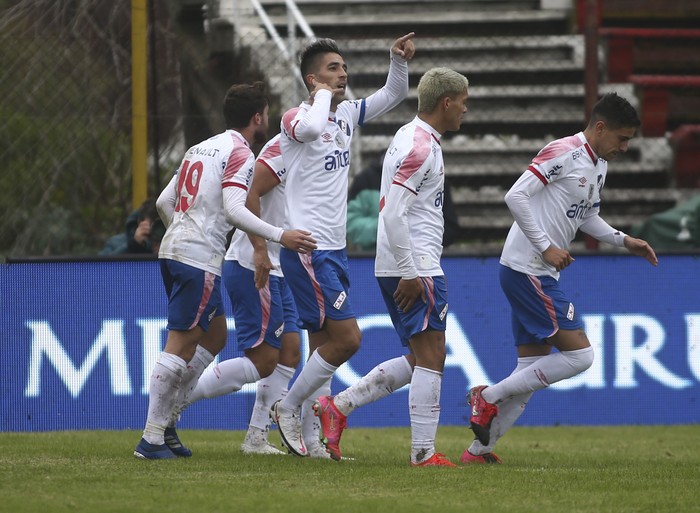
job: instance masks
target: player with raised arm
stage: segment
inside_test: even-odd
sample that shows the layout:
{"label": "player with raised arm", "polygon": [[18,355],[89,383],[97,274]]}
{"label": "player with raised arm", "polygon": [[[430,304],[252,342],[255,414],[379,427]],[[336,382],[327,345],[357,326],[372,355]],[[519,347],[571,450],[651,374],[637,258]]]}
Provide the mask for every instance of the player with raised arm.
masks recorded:
{"label": "player with raised arm", "polygon": [[333,459],[341,460],[339,442],[349,414],[357,408],[377,400],[410,383],[408,398],[412,440],[410,461],[412,466],[456,466],[434,448],[440,412],[440,392],[446,351],[445,344],[446,317],[448,308],[446,280],[440,264],[444,223],[442,207],[445,187],[444,166],[440,140],[446,132],[459,130],[468,97],[468,80],[463,75],[446,68],[433,68],[424,74],[418,85],[418,114],[411,122],[399,129],[387,151],[383,162],[375,273],[392,322],[403,346],[408,349],[408,354],[381,363],[355,384],[334,397],[324,396],[318,398],[314,408],[320,417],[324,442]]}
{"label": "player with raised arm", "polygon": [[346,230],[348,179],[351,140],[356,128],[390,110],[400,103],[408,94],[408,62],[414,55],[413,32],[395,40],[391,47],[389,71],[386,85],[365,99],[343,101],[348,80],[347,66],[335,42],[329,39],[321,39],[310,44],[302,53],[300,67],[302,78],[310,93],[310,100],[283,114],[281,148],[288,175],[286,187],[287,225],[304,227],[313,232],[318,241],[318,250],[301,258],[291,251],[282,250],[280,256],[283,271],[292,291],[302,324],[309,332],[310,356],[286,397],[274,404],[271,414],[279,429],[282,440],[292,453],[302,456],[309,454],[303,438],[299,416],[305,401],[309,407],[316,396],[330,394],[330,381],[336,369],[356,352],[360,345],[361,335],[348,295],[349,283],[346,249]]}
{"label": "player with raised arm", "polygon": [[593,351],[573,304],[559,286],[559,273],[575,261],[568,249],[579,229],[602,242],[626,248],[630,253],[641,256],[655,266],[659,261],[647,241],[631,237],[609,226],[600,216],[601,194],[606,178],[608,161],[625,152],[640,123],[637,113],[627,100],[614,93],[603,95],[593,108],[590,121],[583,132],[551,142],[543,148],[504,197],[515,220],[506,239],[500,261],[500,284],[512,308],[512,328],[518,355],[517,365],[511,375],[494,385],[473,387],[469,392],[470,424],[476,438],[460,459],[464,463],[501,463],[492,448],[521,415],[533,392],[583,372],[593,364]]}
{"label": "player with raised arm", "polygon": [[301,251],[312,251],[317,246],[309,231],[286,230],[267,224],[245,208],[246,193],[253,173],[254,156],[249,146],[264,139],[267,131],[269,103],[262,82],[252,84],[237,84],[228,89],[223,107],[227,130],[188,149],[179,168],[157,200],[159,214],[167,228],[160,247],[159,256],[161,271],[168,299],[168,333],[165,347],[158,359],[150,378],[148,414],[143,436],[134,452],[135,456],[147,459],[166,459],[191,455],[191,451],[182,445],[174,429],[171,425],[177,413],[176,408],[217,353],[225,346],[227,331],[220,289],[221,271],[225,250],[226,235],[233,225],[247,231]]}

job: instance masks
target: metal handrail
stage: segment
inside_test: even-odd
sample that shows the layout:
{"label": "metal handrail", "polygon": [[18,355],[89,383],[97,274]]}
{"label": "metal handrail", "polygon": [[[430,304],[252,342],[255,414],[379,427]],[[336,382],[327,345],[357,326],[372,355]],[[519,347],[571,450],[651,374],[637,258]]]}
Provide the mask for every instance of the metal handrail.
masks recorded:
{"label": "metal handrail", "polygon": [[[306,21],[294,0],[285,0],[287,8],[288,20],[288,30],[289,48],[285,46],[283,41],[264,9],[259,0],[250,0],[257,14],[260,18],[268,33],[273,41],[281,51],[293,74],[303,87],[302,91],[306,91],[306,87],[294,57],[296,23],[305,35],[313,41],[317,39],[316,35]],[[356,132],[357,137],[354,137],[352,142],[353,150],[352,166],[351,175],[359,171],[362,167],[361,140],[359,126]],[[346,85],[345,94],[348,99],[353,100],[356,98],[349,86]]]}

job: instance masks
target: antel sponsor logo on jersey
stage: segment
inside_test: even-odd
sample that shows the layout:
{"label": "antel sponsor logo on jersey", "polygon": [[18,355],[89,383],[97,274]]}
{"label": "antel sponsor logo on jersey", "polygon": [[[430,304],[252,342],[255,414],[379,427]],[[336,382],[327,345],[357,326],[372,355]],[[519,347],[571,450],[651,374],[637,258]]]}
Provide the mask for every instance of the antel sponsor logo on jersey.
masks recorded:
{"label": "antel sponsor logo on jersey", "polygon": [[[567,211],[566,214],[567,217],[573,219],[582,219],[588,211],[592,208],[592,203],[582,200],[577,204],[572,204]],[[592,192],[589,196],[589,200],[592,194]]]}
{"label": "antel sponsor logo on jersey", "polygon": [[327,171],[334,171],[339,169],[348,168],[350,159],[350,154],[349,150],[339,151],[341,150],[335,150],[334,152],[325,156],[325,166],[324,166]]}

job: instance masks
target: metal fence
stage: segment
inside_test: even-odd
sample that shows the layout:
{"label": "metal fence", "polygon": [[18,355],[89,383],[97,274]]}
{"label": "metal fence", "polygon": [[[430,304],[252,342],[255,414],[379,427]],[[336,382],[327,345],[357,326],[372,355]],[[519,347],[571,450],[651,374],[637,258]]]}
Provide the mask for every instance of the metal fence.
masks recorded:
{"label": "metal fence", "polygon": [[[104,0],[22,0],[1,2],[0,19],[0,88],[3,100],[0,109],[0,160],[5,164],[0,179],[0,255],[51,255],[96,253],[108,235],[124,230],[124,221],[131,208],[131,19],[129,2]],[[162,109],[161,134],[164,154],[181,140],[178,129],[180,117],[177,55],[174,49],[170,18],[161,12],[152,25],[158,36],[157,95]]]}
{"label": "metal fence", "polygon": [[[273,96],[271,134],[275,134],[282,111],[298,104],[306,95],[296,71],[296,52],[315,36],[336,38],[348,64],[352,94],[362,98],[384,84],[392,39],[412,29],[418,31],[416,58],[410,64],[410,97],[393,111],[364,127],[356,138],[351,175],[381,156],[395,130],[416,115],[416,85],[423,71],[441,64],[458,70],[470,78],[470,109],[461,130],[444,138],[443,151],[461,228],[460,247],[498,244],[512,220],[501,197],[545,142],[584,128],[585,39],[575,22],[575,1],[566,9],[543,9],[545,3],[568,4],[530,0],[404,2],[400,11],[406,22],[381,24],[389,18],[381,8],[396,10],[397,1],[349,2],[298,2],[300,17],[287,15],[294,2],[267,0],[151,0],[149,4],[149,193],[156,196],[186,147],[222,128],[220,105],[227,84],[264,78]],[[0,177],[0,256],[96,254],[109,236],[124,230],[124,221],[132,209],[131,172],[130,3],[124,0],[0,0],[0,87],[3,99],[0,114],[0,158],[5,165]],[[672,207],[692,192],[693,187],[675,187],[673,131],[681,123],[693,123],[689,109],[680,109],[686,117],[677,121],[670,117],[664,133],[636,140],[627,156],[611,164],[608,194],[611,220],[623,230],[654,213]],[[647,109],[640,86],[629,80],[610,80],[609,37],[601,37],[598,47],[598,92],[614,90],[629,98],[641,111]],[[673,74],[697,75],[692,59],[674,59]],[[655,56],[646,51],[631,54],[650,70],[658,72],[649,61]],[[683,88],[679,98],[697,102],[697,89]]]}

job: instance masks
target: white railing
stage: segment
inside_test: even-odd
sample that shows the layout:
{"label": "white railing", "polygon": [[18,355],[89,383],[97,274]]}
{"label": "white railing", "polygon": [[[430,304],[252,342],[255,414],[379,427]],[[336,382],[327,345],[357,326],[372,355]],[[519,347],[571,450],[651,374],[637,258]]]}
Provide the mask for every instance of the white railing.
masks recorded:
{"label": "white railing", "polygon": [[[287,16],[287,39],[282,38],[260,0],[249,0],[254,12],[244,8],[242,0],[230,0],[226,2],[231,8],[221,9],[219,14],[225,17],[227,13],[230,21],[237,25],[236,38],[241,37],[239,44],[249,47],[252,52],[264,52],[260,39],[264,37],[273,43],[279,53],[275,61],[282,66],[275,72],[271,66],[265,68],[269,80],[276,85],[276,89],[281,95],[283,109],[293,108],[309,96],[299,69],[296,57],[298,48],[297,28],[301,31],[306,40],[313,41],[318,39],[294,0],[285,0]],[[362,163],[361,146],[361,135],[358,128],[352,143],[351,176],[360,171]],[[350,87],[346,87],[345,96],[351,100],[356,98]],[[264,27],[264,34],[258,26]]]}

